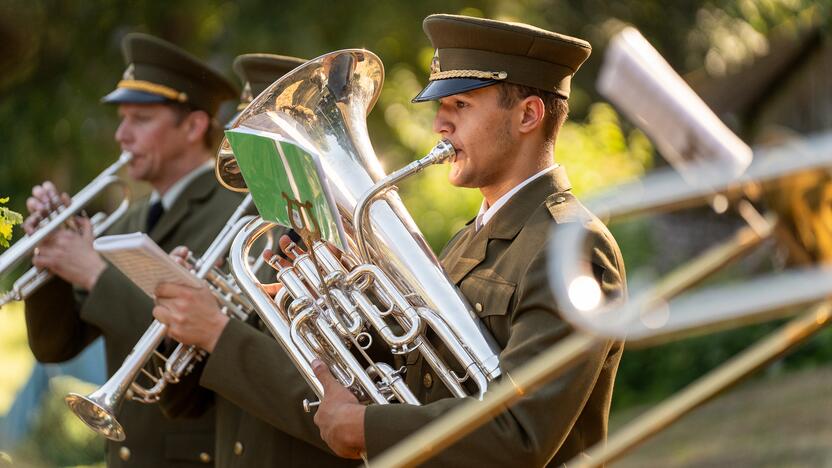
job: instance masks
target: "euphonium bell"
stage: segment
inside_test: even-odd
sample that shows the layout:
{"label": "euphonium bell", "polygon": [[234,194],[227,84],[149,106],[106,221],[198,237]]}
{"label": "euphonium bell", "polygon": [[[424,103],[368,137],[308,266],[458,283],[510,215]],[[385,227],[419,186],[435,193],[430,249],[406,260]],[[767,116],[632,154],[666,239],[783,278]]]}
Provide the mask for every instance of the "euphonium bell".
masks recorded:
{"label": "euphonium bell", "polygon": [[[230,253],[231,268],[241,288],[250,296],[259,314],[320,398],[323,391],[309,364],[317,357],[325,361],[338,379],[366,401],[383,404],[393,400],[419,404],[400,377],[401,372],[368,356],[366,350],[373,339],[382,340],[394,358],[419,352],[454,397],[474,396],[481,399],[489,381],[501,375],[496,345],[455,285],[450,281],[394,190],[393,184],[427,165],[445,161],[454,154],[453,146],[443,141],[426,157],[387,177],[373,150],[366,128],[366,117],[380,94],[384,73],[380,59],[370,51],[353,49],[329,53],[302,65],[270,86],[241,113],[231,128],[264,133],[304,148],[318,157],[347,237],[345,253],[339,258],[322,242],[306,237],[308,251],[298,256],[291,267],[279,267],[278,279],[284,286],[275,298],[267,294],[244,262],[255,240],[276,225],[264,220],[252,221],[236,238]],[[228,138],[221,145],[216,171],[221,183],[234,190],[246,191],[246,180]],[[444,363],[435,347],[437,339],[447,349],[454,362]],[[273,192],[274,201],[292,195]],[[257,161],[266,165],[278,161]]]}

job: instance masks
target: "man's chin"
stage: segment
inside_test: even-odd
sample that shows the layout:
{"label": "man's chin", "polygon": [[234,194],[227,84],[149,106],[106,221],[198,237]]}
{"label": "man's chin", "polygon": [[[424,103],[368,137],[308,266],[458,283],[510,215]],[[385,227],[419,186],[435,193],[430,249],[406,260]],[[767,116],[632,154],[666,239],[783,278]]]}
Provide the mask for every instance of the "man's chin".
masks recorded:
{"label": "man's chin", "polygon": [[452,185],[459,188],[476,188],[471,181],[466,179],[458,174],[449,173],[448,178],[448,182]]}
{"label": "man's chin", "polygon": [[144,168],[138,167],[128,166],[127,170],[127,174],[129,178],[136,181],[145,180],[146,172],[147,172]]}

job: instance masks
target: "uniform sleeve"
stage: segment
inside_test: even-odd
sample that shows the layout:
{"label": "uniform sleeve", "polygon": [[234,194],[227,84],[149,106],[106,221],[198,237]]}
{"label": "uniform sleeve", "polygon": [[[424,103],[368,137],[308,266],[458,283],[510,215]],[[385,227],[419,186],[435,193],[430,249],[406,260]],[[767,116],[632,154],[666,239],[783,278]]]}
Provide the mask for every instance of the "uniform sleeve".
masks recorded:
{"label": "uniform sleeve", "polygon": [[[128,351],[137,342],[152,322],[152,315],[153,301],[139,288],[116,268],[108,263],[106,269],[101,273],[95,285],[81,305],[80,318],[86,322],[96,325],[106,336],[108,340],[117,343],[123,343]],[[134,313],[134,311],[147,311],[144,313]]]}
{"label": "uniform sleeve", "polygon": [[236,405],[248,413],[258,417],[284,433],[309,443],[330,453],[329,449],[321,439],[319,430],[313,421],[313,414],[304,412],[302,406],[303,398],[315,399],[315,395],[278,342],[270,336],[238,320],[230,320],[221,335],[214,350],[206,364],[200,383]]}
{"label": "uniform sleeve", "polygon": [[[582,362],[561,376],[522,398],[514,405],[430,460],[430,466],[543,466],[563,445],[587,402],[606,364],[613,342],[600,342],[598,346],[590,351]],[[511,313],[509,338],[499,357],[503,371],[510,373],[569,335],[572,329],[560,318],[548,285],[545,253],[543,249],[534,259],[516,290],[516,306]],[[423,406],[405,405],[377,405],[368,407],[365,414],[365,433],[368,455],[372,458],[432,421],[446,414],[466,400],[447,398]],[[592,250],[592,261],[607,293],[613,296],[621,294],[622,284],[609,244]]]}
{"label": "uniform sleeve", "polygon": [[76,356],[100,334],[99,329],[82,321],[79,312],[79,307],[70,284],[60,278],[54,277],[37,291],[28,297],[24,303],[29,345],[36,359],[41,362],[64,362]]}

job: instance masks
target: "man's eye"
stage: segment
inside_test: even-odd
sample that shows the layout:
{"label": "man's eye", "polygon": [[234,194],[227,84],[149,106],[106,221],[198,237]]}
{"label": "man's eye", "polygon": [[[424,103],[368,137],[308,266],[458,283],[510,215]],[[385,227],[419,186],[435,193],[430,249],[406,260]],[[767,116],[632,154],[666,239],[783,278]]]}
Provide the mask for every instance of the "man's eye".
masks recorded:
{"label": "man's eye", "polygon": [[460,101],[455,102],[456,108],[461,109],[467,107],[467,103]]}

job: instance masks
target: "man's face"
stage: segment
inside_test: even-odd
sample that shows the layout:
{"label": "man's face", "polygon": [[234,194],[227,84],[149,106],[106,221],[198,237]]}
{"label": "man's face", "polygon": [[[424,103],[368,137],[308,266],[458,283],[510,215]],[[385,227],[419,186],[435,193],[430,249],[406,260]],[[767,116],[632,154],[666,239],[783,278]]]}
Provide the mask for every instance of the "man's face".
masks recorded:
{"label": "man's face", "polygon": [[166,170],[182,156],[186,147],[186,125],[179,122],[176,112],[166,104],[120,104],[118,110],[121,122],[114,136],[122,150],[132,152],[134,157],[128,166],[128,173],[131,178],[152,183],[165,177]]}
{"label": "man's face", "polygon": [[505,169],[511,161],[511,153],[516,136],[511,121],[512,112],[499,106],[499,89],[494,85],[459,94],[441,98],[434,122],[434,130],[452,143],[456,151],[456,156],[452,161],[449,182],[457,187],[480,188],[498,184],[506,173]]}

